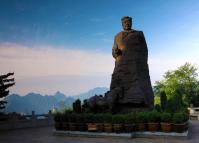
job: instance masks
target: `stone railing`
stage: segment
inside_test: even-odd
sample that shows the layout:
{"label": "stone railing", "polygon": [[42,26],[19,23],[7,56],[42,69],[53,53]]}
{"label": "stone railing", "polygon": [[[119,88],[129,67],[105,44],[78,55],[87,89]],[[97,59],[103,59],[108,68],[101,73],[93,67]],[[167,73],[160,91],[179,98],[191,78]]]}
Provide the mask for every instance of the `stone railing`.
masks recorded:
{"label": "stone railing", "polygon": [[53,116],[50,110],[48,114],[35,114],[35,113],[33,110],[31,115],[22,115],[23,119],[12,118],[6,121],[1,121],[0,124],[0,130],[7,130],[14,129],[29,128],[40,127],[49,126],[53,126],[54,122],[53,120]]}

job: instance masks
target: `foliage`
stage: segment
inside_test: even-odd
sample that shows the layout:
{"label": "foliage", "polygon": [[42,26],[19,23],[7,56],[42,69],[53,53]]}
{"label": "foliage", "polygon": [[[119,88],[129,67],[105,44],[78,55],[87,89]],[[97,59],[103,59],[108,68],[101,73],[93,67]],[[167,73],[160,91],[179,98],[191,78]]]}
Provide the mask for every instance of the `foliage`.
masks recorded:
{"label": "foliage", "polygon": [[[154,88],[154,92],[156,96],[160,96],[160,94],[163,90],[166,93],[169,104],[165,106],[170,107],[169,105],[172,105],[172,109],[174,112],[180,110],[178,109],[174,109],[177,107],[184,108],[182,107],[188,106],[192,103],[193,103],[195,98],[199,98],[199,93],[197,89],[199,89],[197,77],[198,76],[197,72],[197,68],[189,63],[185,63],[185,64],[181,66],[177,69],[172,71],[167,71],[164,76],[164,79],[156,82]],[[178,101],[179,99],[179,103]]]}
{"label": "foliage", "polygon": [[104,114],[104,123],[112,123],[112,115],[108,113]]}
{"label": "foliage", "polygon": [[126,120],[124,122],[127,124],[134,124],[136,121],[136,113],[134,112],[132,113],[126,114],[124,118]]}
{"label": "foliage", "polygon": [[173,123],[178,124],[186,122],[188,119],[188,114],[183,112],[178,112],[180,113],[174,113],[173,118]]}
{"label": "foliage", "polygon": [[170,123],[172,120],[172,114],[171,113],[163,112],[161,115],[161,122],[165,122]]}
{"label": "foliage", "polygon": [[138,112],[136,115],[136,122],[139,123],[145,123],[147,120],[147,113],[145,112]]}
{"label": "foliage", "polygon": [[104,121],[104,115],[102,114],[95,114],[95,122],[98,123],[103,123]]}
{"label": "foliage", "polygon": [[76,113],[81,113],[82,109],[81,108],[81,102],[78,98],[73,104],[73,111]]}
{"label": "foliage", "polygon": [[153,112],[147,112],[147,121],[150,122],[159,122],[160,120],[160,113],[156,111],[151,111]]}
{"label": "foliage", "polygon": [[115,124],[120,124],[124,123],[124,118],[125,120],[124,115],[113,115],[112,118],[112,123]]}
{"label": "foliage", "polygon": [[179,112],[185,110],[186,108],[185,104],[183,102],[182,98],[181,94],[182,95],[181,91],[180,91],[177,89],[174,93],[172,98],[170,98],[167,102],[165,111],[173,113],[171,112]]}
{"label": "foliage", "polygon": [[161,112],[161,106],[159,104],[155,104],[154,109],[154,111]]}
{"label": "foliage", "polygon": [[158,104],[159,106],[160,104],[160,97],[156,95],[154,97],[154,105]]}
{"label": "foliage", "polygon": [[[8,73],[4,75],[0,75],[0,98],[3,98],[9,95],[9,90],[7,90],[7,89],[15,84],[14,79],[14,78],[9,79],[10,76],[14,75],[14,73]],[[0,101],[0,109],[4,109],[5,107],[5,103],[6,105],[7,101],[1,100]]]}
{"label": "foliage", "polygon": [[164,111],[167,103],[167,97],[165,92],[163,91],[161,91],[160,94],[160,102],[162,111]]}
{"label": "foliage", "polygon": [[54,114],[54,121],[57,122],[61,122],[62,120],[61,119],[63,115],[59,112],[58,112]]}

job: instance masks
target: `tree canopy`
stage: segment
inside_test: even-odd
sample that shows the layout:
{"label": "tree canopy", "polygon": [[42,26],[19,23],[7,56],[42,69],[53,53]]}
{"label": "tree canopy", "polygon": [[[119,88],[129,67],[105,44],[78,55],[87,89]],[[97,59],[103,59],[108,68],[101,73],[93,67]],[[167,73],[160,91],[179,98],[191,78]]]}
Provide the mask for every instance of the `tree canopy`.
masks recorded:
{"label": "tree canopy", "polygon": [[185,63],[185,64],[176,69],[177,70],[168,71],[163,75],[164,79],[155,83],[154,90],[155,96],[160,96],[161,92],[163,91],[166,93],[168,101],[173,102],[175,99],[175,103],[172,104],[179,104],[182,106],[188,106],[191,104],[193,104],[199,106],[199,104],[195,102],[197,102],[199,98],[199,85],[197,69],[195,66],[189,63]]}
{"label": "tree canopy", "polygon": [[14,85],[15,84],[14,79],[15,78],[8,78],[13,75],[15,74],[13,73],[8,73],[4,75],[0,75],[0,103],[0,109],[4,109],[5,108],[5,104],[7,103],[6,101],[2,100],[1,99],[2,98],[6,97],[9,93],[9,92],[8,88]]}

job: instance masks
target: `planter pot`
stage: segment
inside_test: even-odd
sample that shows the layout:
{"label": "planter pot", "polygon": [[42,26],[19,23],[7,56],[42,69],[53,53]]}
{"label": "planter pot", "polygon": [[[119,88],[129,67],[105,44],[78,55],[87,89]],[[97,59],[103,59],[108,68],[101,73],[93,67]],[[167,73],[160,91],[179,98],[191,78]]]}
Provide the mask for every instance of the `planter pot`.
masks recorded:
{"label": "planter pot", "polygon": [[67,124],[69,125],[69,130],[72,131],[77,131],[78,130],[78,126],[77,123],[71,123]]}
{"label": "planter pot", "polygon": [[108,133],[112,132],[112,124],[108,123],[105,123],[104,126],[104,131],[106,132],[110,132]]}
{"label": "planter pot", "polygon": [[55,122],[55,124],[54,125],[56,130],[62,130],[62,123],[60,122]]}
{"label": "planter pot", "polygon": [[162,122],[161,125],[161,130],[164,132],[171,132],[172,130],[172,124],[170,123],[166,123]]}
{"label": "planter pot", "polygon": [[138,131],[145,131],[145,123],[137,123],[136,127]]}
{"label": "planter pot", "polygon": [[123,132],[123,124],[113,124],[113,128],[114,132],[119,133]]}
{"label": "planter pot", "polygon": [[62,125],[63,130],[69,130],[69,126],[68,122],[63,122]]}
{"label": "planter pot", "polygon": [[87,125],[84,123],[79,123],[78,126],[78,130],[81,131],[87,131]]}
{"label": "planter pot", "polygon": [[188,125],[186,121],[185,123],[177,124],[173,124],[173,128],[175,132],[181,133],[187,130],[188,129]]}
{"label": "planter pot", "polygon": [[124,131],[127,133],[136,131],[136,125],[134,124],[124,124]]}
{"label": "planter pot", "polygon": [[148,130],[152,132],[158,131],[159,127],[159,123],[148,123]]}
{"label": "planter pot", "polygon": [[88,129],[88,131],[92,132],[96,132],[97,130],[97,124],[95,123],[87,123]]}
{"label": "planter pot", "polygon": [[97,131],[99,132],[103,132],[104,130],[104,124],[102,123],[97,123]]}

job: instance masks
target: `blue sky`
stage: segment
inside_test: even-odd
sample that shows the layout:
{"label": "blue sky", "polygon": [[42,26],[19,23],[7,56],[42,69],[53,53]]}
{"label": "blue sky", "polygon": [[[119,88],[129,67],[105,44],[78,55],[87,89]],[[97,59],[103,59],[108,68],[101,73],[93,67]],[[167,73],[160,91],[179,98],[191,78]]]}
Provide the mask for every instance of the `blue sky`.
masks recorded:
{"label": "blue sky", "polygon": [[[109,86],[110,82],[110,78],[114,65],[114,61],[111,55],[111,51],[114,35],[122,30],[121,25],[121,17],[127,15],[133,17],[133,28],[144,32],[149,51],[149,64],[152,81],[152,83],[161,79],[163,73],[172,68],[175,68],[181,65],[186,61],[198,65],[199,45],[198,39],[199,35],[199,2],[196,0],[141,0],[137,1],[133,0],[120,0],[116,1],[112,0],[61,0],[57,1],[51,0],[0,0],[0,53],[2,72],[15,71],[18,83],[13,90],[14,92],[25,93],[31,90],[48,94],[60,90],[66,93],[72,94],[76,91],[80,92],[96,86]],[[81,84],[73,89],[66,89],[65,86],[69,84],[68,82],[62,83],[62,86],[57,86],[51,91],[48,85],[44,86],[44,82],[43,78],[50,80],[54,83],[56,76],[62,76],[67,82],[68,76],[75,76],[77,80],[75,80],[74,85],[80,83],[85,83],[76,77],[81,76],[86,76],[90,75],[95,76],[91,85],[80,88]],[[103,77],[104,81],[98,83],[98,74]],[[12,61],[6,57],[15,57]],[[43,85],[39,90],[38,83]],[[27,87],[27,81],[30,81],[29,87]],[[87,77],[87,81],[92,78]],[[61,63],[58,67],[57,63]],[[69,58],[64,58],[65,55]]]}

